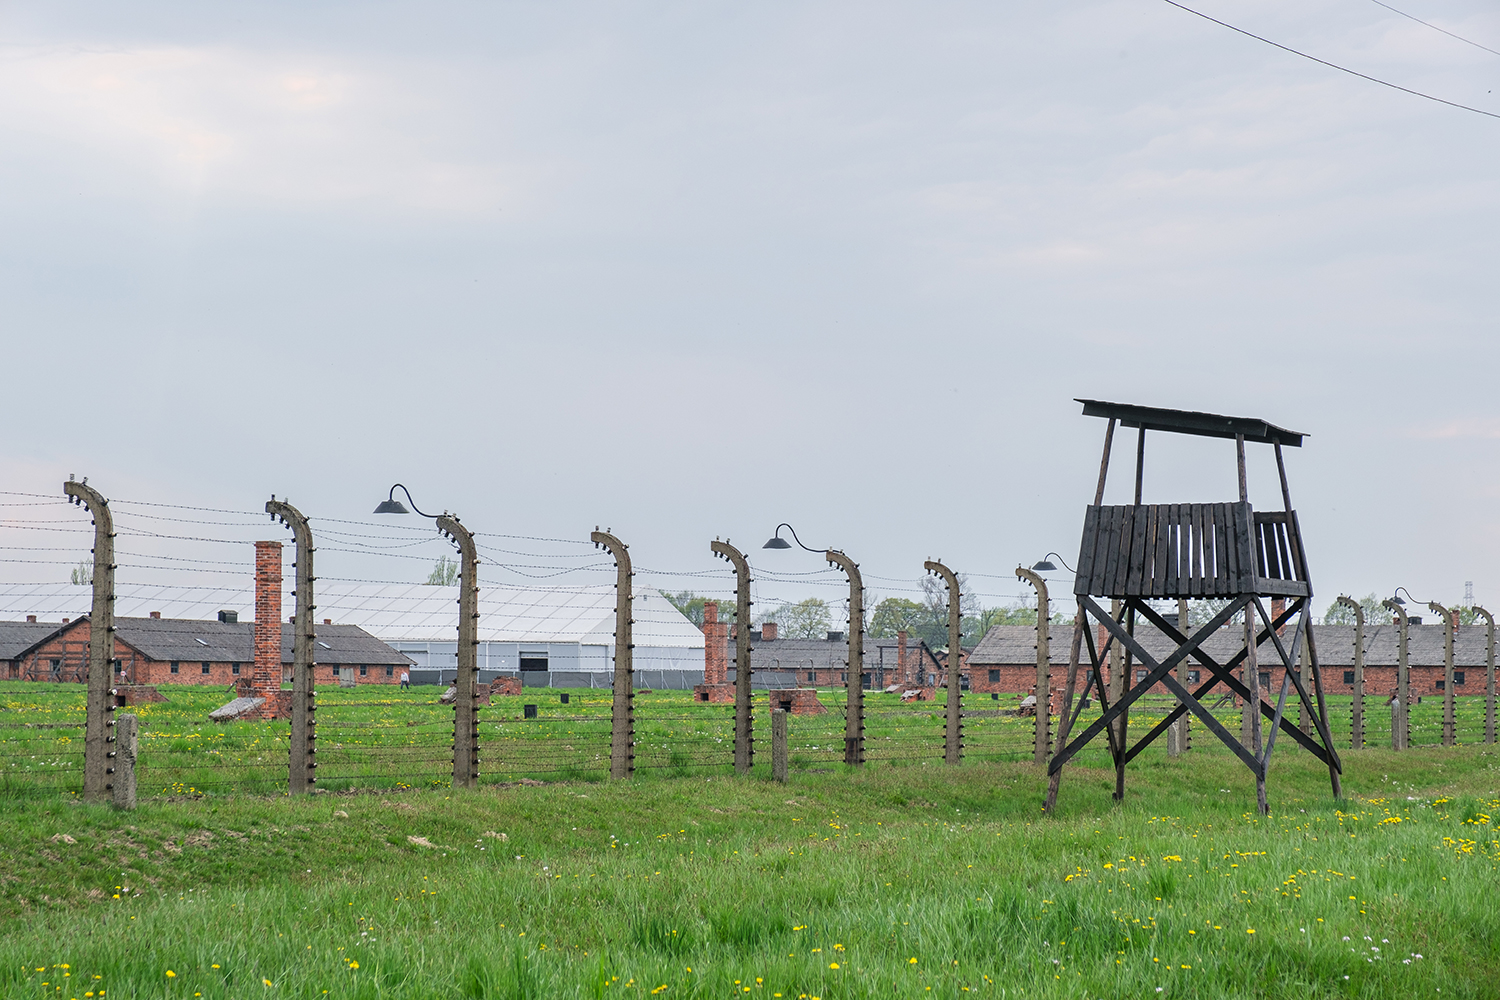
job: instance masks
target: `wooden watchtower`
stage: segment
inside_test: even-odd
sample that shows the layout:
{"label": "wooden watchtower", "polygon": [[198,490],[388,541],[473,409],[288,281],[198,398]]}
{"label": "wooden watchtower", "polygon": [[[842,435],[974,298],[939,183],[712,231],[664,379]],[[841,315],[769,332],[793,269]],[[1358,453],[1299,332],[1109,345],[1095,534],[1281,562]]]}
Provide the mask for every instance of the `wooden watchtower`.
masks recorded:
{"label": "wooden watchtower", "polygon": [[[1116,768],[1116,800],[1123,796],[1126,765],[1188,711],[1246,764],[1256,778],[1259,810],[1267,812],[1265,777],[1279,732],[1296,741],[1328,766],[1334,796],[1341,796],[1341,764],[1330,737],[1310,615],[1312,588],[1297,518],[1291,504],[1282,448],[1300,446],[1304,435],[1255,419],[1080,399],[1084,415],[1108,419],[1096,494],[1085,515],[1074,590],[1079,609],[1056,752],[1049,763],[1048,810],[1054,805],[1063,766],[1088,743],[1104,735]],[[1238,503],[1142,503],[1144,449],[1147,430],[1230,439],[1236,442],[1239,489]],[[1255,512],[1248,501],[1245,442],[1272,444],[1280,477],[1283,511]],[[1134,504],[1106,506],[1102,503],[1116,425],[1138,429]],[[1160,683],[1181,703],[1132,746],[1125,723],[1131,705]],[[1152,608],[1152,600],[1209,599],[1227,602],[1207,623],[1190,633]],[[1203,703],[1220,688],[1239,697],[1249,718],[1242,737],[1230,732]],[[1286,671],[1274,706],[1262,700],[1257,655],[1268,642]],[[1243,648],[1221,663],[1203,649],[1204,642],[1239,615],[1243,621]],[[1135,639],[1136,621],[1144,619],[1178,645],[1160,660]],[[1133,684],[1119,683],[1113,702],[1103,679],[1103,666],[1113,643],[1122,647],[1126,679],[1139,675]],[[1091,693],[1097,698],[1102,716],[1071,740],[1068,734]],[[1204,667],[1202,682],[1190,690],[1173,672],[1189,659]],[[1288,698],[1294,693],[1312,724],[1307,733],[1285,717]],[[1081,645],[1085,644],[1091,666],[1082,696],[1074,705]],[[1305,642],[1312,690],[1308,690],[1296,669]],[[1280,598],[1274,619],[1262,598]],[[1262,745],[1261,716],[1270,720],[1270,733]],[[1095,642],[1096,622],[1105,636],[1102,646]],[[1110,599],[1113,610],[1106,610],[1098,600]]]}

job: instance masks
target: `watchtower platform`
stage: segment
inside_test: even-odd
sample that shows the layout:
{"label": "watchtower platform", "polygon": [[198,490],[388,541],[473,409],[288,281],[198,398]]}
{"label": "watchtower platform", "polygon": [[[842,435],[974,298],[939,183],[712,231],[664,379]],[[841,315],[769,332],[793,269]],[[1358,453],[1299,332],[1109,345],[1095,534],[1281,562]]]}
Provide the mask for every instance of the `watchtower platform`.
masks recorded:
{"label": "watchtower platform", "polygon": [[[1048,810],[1054,806],[1064,764],[1100,735],[1107,740],[1117,773],[1115,798],[1123,798],[1126,764],[1189,712],[1246,764],[1256,778],[1259,809],[1267,812],[1265,781],[1278,732],[1286,734],[1328,765],[1334,796],[1340,795],[1341,764],[1330,739],[1310,614],[1311,582],[1296,513],[1291,504],[1282,448],[1300,446],[1305,435],[1255,419],[1080,399],[1086,415],[1108,419],[1095,502],[1086,508],[1074,589],[1079,606],[1056,752],[1049,763]],[[1142,504],[1145,442],[1147,430],[1235,440],[1240,494],[1237,502]],[[1282,511],[1256,512],[1248,501],[1245,442],[1271,444],[1275,453],[1283,503]],[[1134,504],[1102,504],[1116,426],[1138,429]],[[1158,684],[1168,688],[1180,704],[1134,744],[1129,740],[1128,713],[1132,704]],[[1151,603],[1165,599],[1213,601],[1214,615],[1189,635],[1185,621],[1170,622]],[[1258,659],[1260,646],[1269,643],[1285,671],[1275,708],[1261,698]],[[1239,698],[1245,707],[1241,735],[1232,734],[1202,702],[1220,688]],[[1202,650],[1203,643],[1226,623],[1242,622],[1245,646],[1222,664]],[[1179,644],[1169,656],[1157,660],[1133,636],[1141,618]],[[1097,697],[1102,715],[1072,740],[1068,736],[1090,694]],[[1208,676],[1191,691],[1173,671],[1190,659],[1206,669]],[[1312,724],[1307,732],[1284,717],[1289,697],[1295,697]],[[1092,668],[1075,705],[1081,650],[1085,644]],[[1103,669],[1114,647],[1124,666],[1113,671],[1107,690]],[[1271,720],[1269,736],[1262,742],[1261,717]],[[1305,642],[1307,677],[1297,673]],[[1106,637],[1096,649],[1093,622]],[[1272,598],[1273,616],[1261,599]],[[1107,611],[1097,599],[1111,601]],[[1282,639],[1290,626],[1290,644]]]}

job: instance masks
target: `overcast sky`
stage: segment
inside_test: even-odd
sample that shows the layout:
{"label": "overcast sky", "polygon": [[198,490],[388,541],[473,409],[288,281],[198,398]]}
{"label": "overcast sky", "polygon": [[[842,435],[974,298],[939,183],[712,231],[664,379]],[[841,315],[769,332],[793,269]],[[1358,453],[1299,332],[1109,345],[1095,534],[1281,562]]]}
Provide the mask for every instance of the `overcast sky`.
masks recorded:
{"label": "overcast sky", "polygon": [[[54,1],[0,6],[0,321],[6,389],[0,489],[55,495],[70,472],[120,499],[253,511],[275,492],[317,517],[363,519],[398,479],[427,507],[455,510],[476,531],[575,539],[609,525],[643,566],[687,572],[718,569],[707,543],[727,534],[767,569],[812,572],[820,557],[758,548],[778,521],[791,521],[808,544],[844,547],[872,576],[877,597],[912,586],[928,556],[975,575],[991,604],[1022,590],[1008,574],[1053,549],[1074,560],[1104,428],[1071,400],[1078,395],[1259,417],[1312,435],[1287,461],[1321,608],[1337,594],[1408,588],[1422,600],[1500,602],[1500,408],[1496,402],[1500,120],[1429,102],[1304,61],[1155,0],[1090,3],[175,3],[79,4]],[[1329,61],[1499,114],[1500,57],[1364,0],[1199,0],[1200,10]],[[1151,437],[1145,466],[1148,501],[1234,500],[1233,443]],[[1500,8],[1473,0],[1405,0],[1396,7],[1499,50]],[[426,557],[368,567],[330,552],[321,573],[420,580]],[[66,579],[68,555],[2,564],[7,581]],[[1259,508],[1281,505],[1269,456],[1253,454],[1251,495]],[[1127,498],[1133,456],[1121,446],[1111,498]],[[191,571],[140,573],[121,578],[192,583]],[[14,518],[73,517],[62,508],[12,508]],[[45,534],[10,531],[0,542],[40,547]]]}

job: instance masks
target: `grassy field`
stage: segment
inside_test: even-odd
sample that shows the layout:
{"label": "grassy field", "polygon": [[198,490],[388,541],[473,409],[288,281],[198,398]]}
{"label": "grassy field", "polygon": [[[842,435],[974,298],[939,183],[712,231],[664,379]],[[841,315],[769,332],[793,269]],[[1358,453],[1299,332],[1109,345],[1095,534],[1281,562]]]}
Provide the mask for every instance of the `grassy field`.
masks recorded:
{"label": "grassy field", "polygon": [[1272,775],[1272,817],[1253,816],[1253,782],[1224,754],[1196,750],[1182,758],[1141,757],[1123,806],[1110,803],[1111,772],[1070,769],[1056,818],[1038,814],[1043,778],[1028,762],[807,767],[784,786],[757,778],[646,772],[630,783],[569,782],[492,785],[468,794],[429,788],[321,794],[297,800],[239,794],[160,798],[127,815],[60,797],[0,800],[0,995],[8,998],[483,997],[1039,997],[1495,997],[1500,976],[1500,908],[1495,907],[1499,775],[1494,747],[1347,753],[1344,802],[1328,798],[1325,773],[1303,752],[1280,753]]}
{"label": "grassy field", "polygon": [[[436,687],[367,686],[318,689],[319,784],[330,791],[373,787],[444,787],[451,773],[452,708],[438,704]],[[222,687],[162,686],[167,701],[134,706],[142,728],[138,782],[143,796],[272,792],[285,788],[289,730],[285,722],[242,722],[225,726],[206,721],[208,713],[231,697]],[[608,770],[610,702],[609,691],[528,689],[523,696],[498,698],[481,712],[481,781],[503,784],[523,778],[576,781],[603,779]],[[81,789],[84,690],[77,684],[0,682],[0,795],[48,797]],[[727,775],[732,769],[733,712],[731,706],[694,703],[689,692],[638,693],[636,764],[642,775]],[[902,703],[896,696],[872,691],[866,701],[867,758],[882,765],[914,765],[942,759],[945,692],[934,702]],[[965,700],[965,755],[971,761],[999,762],[1031,756],[1034,720],[1013,715],[1018,695],[999,701],[971,693]],[[824,689],[819,696],[828,713],[790,719],[790,760],[794,769],[811,770],[835,767],[844,759],[844,691]],[[1441,742],[1441,699],[1429,698],[1411,709],[1413,745]],[[1460,741],[1477,742],[1483,734],[1483,698],[1465,697],[1458,700]],[[1366,743],[1389,745],[1389,710],[1372,698],[1366,708]],[[1134,710],[1132,731],[1144,732],[1174,703],[1152,696]],[[1334,738],[1348,747],[1350,698],[1336,696],[1329,701]],[[1219,708],[1220,720],[1237,732],[1239,712],[1232,705]],[[761,738],[769,737],[764,693],[756,699]],[[1201,730],[1196,745],[1211,753],[1222,753]],[[524,718],[527,704],[537,706],[536,718]]]}

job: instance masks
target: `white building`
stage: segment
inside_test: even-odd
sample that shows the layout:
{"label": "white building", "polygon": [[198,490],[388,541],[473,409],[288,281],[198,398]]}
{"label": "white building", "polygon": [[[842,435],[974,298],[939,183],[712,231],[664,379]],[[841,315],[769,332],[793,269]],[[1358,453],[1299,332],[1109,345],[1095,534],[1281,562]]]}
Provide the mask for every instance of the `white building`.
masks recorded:
{"label": "white building", "polygon": [[[482,682],[501,674],[520,674],[526,686],[608,687],[612,684],[615,622],[615,588],[611,585],[527,589],[498,586],[480,588],[478,660]],[[358,626],[414,659],[413,682],[450,681],[456,668],[458,588],[417,584],[355,584],[319,581],[315,586],[315,620]],[[633,601],[635,686],[684,690],[703,682],[704,634],[657,590],[638,590]],[[220,610],[236,610],[243,622],[254,618],[254,584],[247,578],[245,585],[216,588],[122,584],[117,587],[116,614],[122,617],[147,617],[155,611],[165,618],[214,619]],[[91,589],[67,584],[0,584],[0,620],[19,621],[33,615],[40,621],[57,622],[89,613]],[[289,617],[296,604],[288,589],[282,607]]]}

